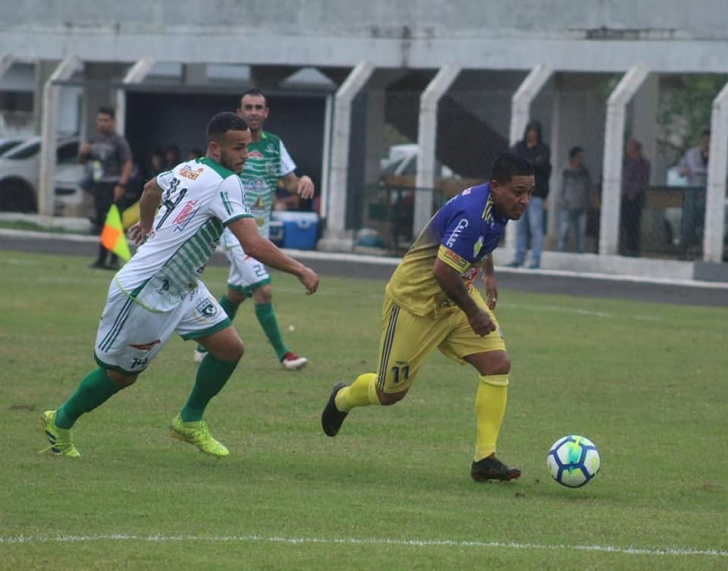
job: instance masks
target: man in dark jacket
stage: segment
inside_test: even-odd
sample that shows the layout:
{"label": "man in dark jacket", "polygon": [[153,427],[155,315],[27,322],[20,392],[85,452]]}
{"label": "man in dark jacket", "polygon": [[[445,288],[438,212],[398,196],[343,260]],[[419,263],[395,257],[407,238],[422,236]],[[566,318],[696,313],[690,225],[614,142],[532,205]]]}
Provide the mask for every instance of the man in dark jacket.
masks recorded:
{"label": "man in dark jacket", "polygon": [[543,239],[543,205],[549,193],[549,178],[551,173],[550,148],[542,140],[542,131],[540,123],[532,120],[525,129],[523,140],[514,145],[511,152],[525,158],[532,165],[535,175],[535,187],[532,198],[523,217],[516,224],[517,233],[515,258],[508,266],[513,267],[520,267],[525,263],[529,231],[531,236],[531,261],[530,268],[535,269],[540,267]]}

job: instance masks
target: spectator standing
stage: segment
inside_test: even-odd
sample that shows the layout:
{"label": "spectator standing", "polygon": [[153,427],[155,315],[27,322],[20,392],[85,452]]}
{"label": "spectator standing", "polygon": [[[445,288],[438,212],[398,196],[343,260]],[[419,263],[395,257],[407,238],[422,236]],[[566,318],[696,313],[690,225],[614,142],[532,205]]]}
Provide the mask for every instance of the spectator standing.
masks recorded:
{"label": "spectator standing", "polygon": [[706,201],[707,176],[710,142],[710,129],[705,128],[701,134],[700,144],[687,150],[679,164],[680,174],[687,178],[687,183],[690,189],[686,189],[683,201],[683,206],[681,230],[681,244],[687,248],[699,246],[702,240],[704,229]]}
{"label": "spectator standing", "polygon": [[630,139],[627,143],[622,175],[621,227],[622,247],[622,255],[637,257],[641,255],[641,219],[650,179],[651,167],[650,163],[642,154],[642,144],[634,139]]}
{"label": "spectator standing", "polygon": [[569,153],[569,165],[562,172],[562,180],[561,193],[559,199],[559,213],[558,248],[560,252],[565,251],[566,243],[571,228],[573,227],[575,239],[576,250],[579,254],[584,252],[584,239],[586,232],[587,214],[592,198],[592,183],[589,171],[584,165],[584,150],[577,146],[571,149]]}
{"label": "spectator standing", "polygon": [[550,148],[542,141],[542,129],[539,121],[531,121],[525,129],[523,140],[514,145],[511,152],[526,159],[533,168],[535,176],[535,188],[530,202],[523,217],[516,224],[516,251],[514,260],[510,263],[508,267],[521,267],[525,262],[529,232],[531,239],[531,269],[540,268],[543,240],[543,211],[544,203],[549,193],[549,178],[551,173]]}
{"label": "spectator standing", "polygon": [[[102,231],[108,211],[114,203],[120,201],[124,196],[133,168],[132,157],[129,145],[125,138],[115,132],[115,110],[111,107],[103,106],[98,109],[96,121],[96,133],[80,148],[78,158],[79,163],[91,163],[92,192],[95,200],[96,230],[99,235]],[[107,266],[108,250],[100,243],[97,260],[89,266],[94,269],[118,269],[118,258],[113,252]]]}

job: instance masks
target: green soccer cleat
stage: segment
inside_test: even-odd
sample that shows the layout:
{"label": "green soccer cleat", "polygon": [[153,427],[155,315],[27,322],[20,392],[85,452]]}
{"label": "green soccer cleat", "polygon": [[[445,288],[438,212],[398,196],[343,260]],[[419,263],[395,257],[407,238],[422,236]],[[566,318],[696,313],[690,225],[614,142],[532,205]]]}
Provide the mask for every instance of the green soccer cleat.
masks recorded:
{"label": "green soccer cleat", "polygon": [[50,446],[40,451],[42,453],[50,450],[54,456],[65,456],[71,458],[79,458],[81,455],[73,444],[71,429],[61,429],[55,425],[56,411],[49,410],[44,412],[39,420],[40,427],[44,432],[49,441]]}
{"label": "green soccer cleat", "polygon": [[179,414],[172,421],[170,425],[171,433],[172,437],[177,439],[194,445],[202,452],[214,457],[221,458],[229,456],[229,452],[226,447],[211,436],[207,423],[203,421],[187,422],[183,422]]}

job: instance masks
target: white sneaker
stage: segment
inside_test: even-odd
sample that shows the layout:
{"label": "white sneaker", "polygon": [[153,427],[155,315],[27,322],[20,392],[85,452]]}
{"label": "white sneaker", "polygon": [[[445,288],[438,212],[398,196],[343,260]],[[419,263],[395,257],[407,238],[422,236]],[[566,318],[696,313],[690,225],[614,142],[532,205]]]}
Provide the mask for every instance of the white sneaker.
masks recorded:
{"label": "white sneaker", "polygon": [[195,363],[199,364],[207,354],[209,352],[205,351],[201,351],[195,348],[193,356],[194,360]]}
{"label": "white sneaker", "polygon": [[308,361],[305,357],[301,357],[291,352],[286,353],[281,361],[283,368],[290,371],[298,370],[306,366]]}

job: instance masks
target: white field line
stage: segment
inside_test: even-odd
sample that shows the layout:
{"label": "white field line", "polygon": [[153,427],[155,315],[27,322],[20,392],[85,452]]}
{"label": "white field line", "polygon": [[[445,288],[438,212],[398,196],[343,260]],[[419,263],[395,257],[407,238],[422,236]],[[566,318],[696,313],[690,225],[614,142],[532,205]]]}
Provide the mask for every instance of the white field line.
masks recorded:
{"label": "white field line", "polygon": [[167,535],[158,534],[146,535],[109,534],[84,536],[80,535],[38,536],[30,535],[0,537],[0,544],[23,544],[57,542],[64,543],[102,541],[134,541],[156,543],[187,542],[260,542],[290,544],[355,545],[387,545],[411,547],[446,547],[495,548],[529,550],[570,551],[585,551],[634,555],[659,556],[689,556],[728,557],[728,551],[709,549],[677,548],[644,548],[595,545],[536,544],[532,543],[443,540],[391,539],[383,538],[328,538],[267,536],[255,535],[223,536]]}

